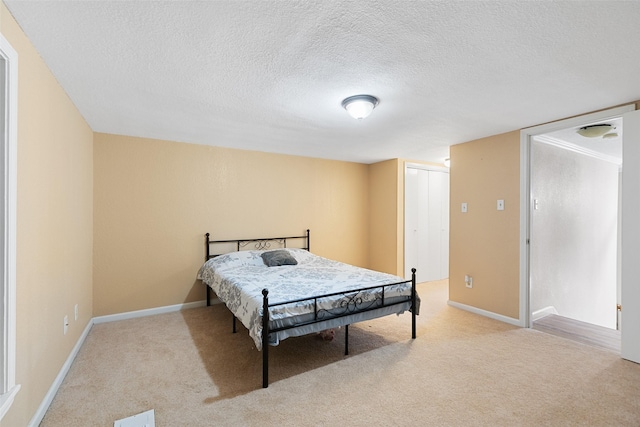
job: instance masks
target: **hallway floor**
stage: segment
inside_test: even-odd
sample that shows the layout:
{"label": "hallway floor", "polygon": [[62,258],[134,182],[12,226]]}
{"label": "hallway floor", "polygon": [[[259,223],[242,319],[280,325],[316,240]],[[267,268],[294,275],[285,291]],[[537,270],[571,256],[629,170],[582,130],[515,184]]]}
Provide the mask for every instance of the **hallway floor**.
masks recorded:
{"label": "hallway floor", "polygon": [[533,329],[587,344],[610,350],[615,352],[620,353],[621,343],[621,338],[620,331],[591,324],[560,316],[551,314],[535,321],[533,325]]}

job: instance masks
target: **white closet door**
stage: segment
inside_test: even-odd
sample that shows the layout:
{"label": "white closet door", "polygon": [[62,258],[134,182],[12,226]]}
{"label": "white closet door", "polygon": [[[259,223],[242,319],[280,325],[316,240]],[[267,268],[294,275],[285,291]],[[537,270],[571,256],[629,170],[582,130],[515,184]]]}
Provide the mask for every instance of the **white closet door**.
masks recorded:
{"label": "white closet door", "polygon": [[440,252],[441,256],[440,261],[440,279],[444,279],[449,277],[449,209],[450,175],[447,173],[441,173],[442,176],[440,192],[441,196],[441,206],[440,219],[441,223],[440,236]]}
{"label": "white closet door", "polygon": [[424,271],[423,277],[423,281],[431,281],[441,279],[442,250],[441,245],[441,232],[442,196],[441,192],[442,188],[442,177],[443,173],[431,171],[422,171],[422,175],[428,175],[428,185],[427,194],[421,193],[421,198],[426,199],[427,206],[425,207],[428,214],[420,219],[423,223],[423,229],[427,231],[421,237],[425,245],[425,249],[420,251],[419,255],[421,259],[420,265]]}
{"label": "white closet door", "polygon": [[429,260],[432,252],[432,244],[429,239],[431,235],[429,227],[431,218],[429,195],[430,193],[430,174],[425,170],[418,169],[418,192],[415,196],[418,203],[418,212],[417,225],[418,231],[417,235],[418,241],[417,254],[417,281],[422,282],[430,280],[429,278],[432,274],[432,264]]}
{"label": "white closet door", "polygon": [[447,173],[413,168],[407,168],[405,178],[405,278],[411,278],[411,268],[417,268],[417,282],[439,280],[448,277],[449,201],[449,177]]}
{"label": "white closet door", "polygon": [[411,279],[411,268],[419,269],[418,260],[418,241],[419,211],[419,205],[416,201],[416,195],[419,194],[418,185],[418,169],[407,168],[405,178],[405,264],[405,279]]}

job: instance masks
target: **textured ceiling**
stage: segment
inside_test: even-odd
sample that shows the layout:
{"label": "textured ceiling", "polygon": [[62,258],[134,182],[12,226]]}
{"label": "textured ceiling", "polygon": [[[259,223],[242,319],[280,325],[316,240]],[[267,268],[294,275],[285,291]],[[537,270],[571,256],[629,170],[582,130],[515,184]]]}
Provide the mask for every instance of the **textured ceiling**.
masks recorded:
{"label": "textured ceiling", "polygon": [[[397,157],[442,162],[451,145],[634,101],[640,99],[640,1],[501,1],[281,1],[29,1],[5,0],[7,6],[94,131],[368,163]],[[362,93],[375,95],[381,102],[369,118],[358,121],[348,116],[340,104],[344,97]]]}

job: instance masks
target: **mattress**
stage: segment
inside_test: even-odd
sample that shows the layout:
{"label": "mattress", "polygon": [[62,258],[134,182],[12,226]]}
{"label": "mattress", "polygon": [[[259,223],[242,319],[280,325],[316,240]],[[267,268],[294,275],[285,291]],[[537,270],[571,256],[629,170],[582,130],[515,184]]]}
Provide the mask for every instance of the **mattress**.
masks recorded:
{"label": "mattress", "polygon": [[[199,271],[198,278],[211,287],[218,297],[242,323],[248,330],[258,349],[262,349],[262,289],[268,289],[269,305],[277,305],[269,308],[269,330],[269,345],[275,345],[287,337],[302,335],[395,313],[399,314],[411,309],[411,282],[400,277],[354,266],[315,255],[303,249],[286,249],[298,264],[267,267],[261,255],[266,251],[244,251],[228,253],[208,260]],[[278,305],[289,300],[295,302]]]}

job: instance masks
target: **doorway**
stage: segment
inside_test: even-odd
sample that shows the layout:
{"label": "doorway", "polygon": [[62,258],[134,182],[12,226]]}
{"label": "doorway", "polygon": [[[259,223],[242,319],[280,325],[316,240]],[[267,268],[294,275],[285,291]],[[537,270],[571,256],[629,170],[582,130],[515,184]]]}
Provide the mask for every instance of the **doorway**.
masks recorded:
{"label": "doorway", "polygon": [[534,136],[531,141],[530,163],[531,167],[530,192],[533,203],[530,219],[530,308],[533,328],[619,352],[620,348],[620,335],[618,330],[619,276],[619,182],[622,159],[622,119],[616,118],[601,124],[589,124],[593,128],[597,126],[607,134],[585,137],[575,133],[584,126]]}
{"label": "doorway", "polygon": [[[576,130],[587,125],[602,123],[614,123],[615,132],[622,132],[621,116],[636,109],[634,104],[609,110],[526,129],[521,132],[521,258],[521,296],[520,317],[523,326],[532,327],[535,321],[550,314],[567,313],[567,317],[583,324],[615,330],[620,322],[616,308],[621,299],[619,254],[620,194],[618,165],[622,157],[621,143],[618,156],[597,151],[604,146],[603,139],[584,138],[585,145],[569,142],[554,143],[554,137],[571,134],[576,139]],[[601,300],[600,308],[588,301]],[[547,170],[537,170],[540,163],[545,164]],[[547,290],[539,284],[549,281]],[[600,286],[604,280],[607,286]]]}

